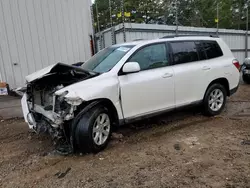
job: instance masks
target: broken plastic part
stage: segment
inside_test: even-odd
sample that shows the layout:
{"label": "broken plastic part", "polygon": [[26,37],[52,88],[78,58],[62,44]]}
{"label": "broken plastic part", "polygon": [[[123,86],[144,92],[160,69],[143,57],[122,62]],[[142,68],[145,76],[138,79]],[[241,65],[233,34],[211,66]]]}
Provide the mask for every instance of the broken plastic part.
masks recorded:
{"label": "broken plastic part", "polygon": [[58,99],[59,101],[63,100],[63,98],[70,92],[67,91],[65,91],[59,95]]}
{"label": "broken plastic part", "polygon": [[67,120],[73,119],[74,117],[74,112],[76,108],[74,108],[76,107],[72,105],[69,112],[65,117],[64,119]]}
{"label": "broken plastic part", "polygon": [[75,106],[79,106],[83,101],[81,98],[77,97],[75,98],[66,98],[65,101],[69,104]]}
{"label": "broken plastic part", "polygon": [[43,107],[36,104],[34,104],[34,110],[38,113],[43,115],[47,118],[53,122],[57,125],[59,125],[63,123],[63,121],[59,115],[52,111],[47,111],[43,109]]}

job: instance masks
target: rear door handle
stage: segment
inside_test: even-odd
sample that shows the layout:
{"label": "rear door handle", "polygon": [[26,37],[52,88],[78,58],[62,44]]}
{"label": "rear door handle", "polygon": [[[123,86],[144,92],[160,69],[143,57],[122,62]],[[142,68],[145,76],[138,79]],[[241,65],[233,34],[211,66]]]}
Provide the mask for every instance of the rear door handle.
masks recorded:
{"label": "rear door handle", "polygon": [[173,77],[173,74],[171,73],[166,73],[161,77],[165,78],[168,78]]}
{"label": "rear door handle", "polygon": [[207,66],[205,66],[201,69],[204,70],[210,70],[211,68]]}

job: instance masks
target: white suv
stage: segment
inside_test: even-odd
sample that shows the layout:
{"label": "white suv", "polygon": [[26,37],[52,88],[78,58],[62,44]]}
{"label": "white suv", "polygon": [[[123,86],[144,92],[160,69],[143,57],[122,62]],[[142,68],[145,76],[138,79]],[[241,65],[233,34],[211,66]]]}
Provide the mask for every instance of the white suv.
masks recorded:
{"label": "white suv", "polygon": [[227,96],[230,96],[237,91],[240,76],[239,71],[240,65],[228,47],[220,38],[197,36],[184,36],[145,41],[139,41],[111,46],[103,50],[79,67],[58,63],[30,75],[26,77],[27,83],[27,91],[22,100],[24,117],[30,128],[39,133],[48,131],[54,138],[68,140],[75,151],[86,151],[97,152],[105,148],[110,138],[113,127],[185,106],[196,104],[202,104],[205,114],[211,116],[221,113],[225,105]]}

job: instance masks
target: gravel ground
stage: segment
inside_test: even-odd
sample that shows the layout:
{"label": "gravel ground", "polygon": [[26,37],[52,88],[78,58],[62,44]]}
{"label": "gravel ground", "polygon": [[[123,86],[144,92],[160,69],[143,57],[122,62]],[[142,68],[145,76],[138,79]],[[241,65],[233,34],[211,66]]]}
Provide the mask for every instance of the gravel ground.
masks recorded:
{"label": "gravel ground", "polygon": [[236,95],[229,99],[225,110],[220,116],[209,118],[202,116],[196,108],[168,114],[121,128],[117,132],[106,150],[96,155],[91,154],[68,156],[58,156],[53,154],[53,144],[49,137],[31,133],[22,119],[14,119],[0,122],[0,187],[8,188],[19,187],[98,187],[102,188],[123,187],[193,187],[226,187],[230,188],[239,187],[250,187],[250,138],[250,85],[242,85]]}

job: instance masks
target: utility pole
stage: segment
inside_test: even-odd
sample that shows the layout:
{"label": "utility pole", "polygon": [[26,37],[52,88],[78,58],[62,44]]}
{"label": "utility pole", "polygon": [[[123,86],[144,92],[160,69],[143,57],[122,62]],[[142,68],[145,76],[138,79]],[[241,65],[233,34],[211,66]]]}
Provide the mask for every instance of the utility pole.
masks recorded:
{"label": "utility pole", "polygon": [[247,0],[247,4],[246,17],[246,37],[245,41],[246,39],[245,44],[245,56],[247,59],[248,55],[248,24],[249,20],[248,9],[248,2]]}
{"label": "utility pole", "polygon": [[97,15],[97,20],[98,32],[100,35],[100,27],[99,18],[98,7],[97,2],[95,2],[96,6],[96,15],[97,13],[96,17]]}
{"label": "utility pole", "polygon": [[123,34],[124,42],[126,42],[126,32],[125,23],[125,19],[124,6],[124,0],[121,0],[121,5],[122,13],[123,27]]}
{"label": "utility pole", "polygon": [[99,17],[98,8],[97,1],[95,1],[96,9],[97,24],[98,29],[99,43],[99,50],[103,49],[102,48],[101,42],[102,44],[101,39],[100,28]]}
{"label": "utility pole", "polygon": [[217,21],[217,30],[216,33],[218,37],[219,25],[219,5],[218,0],[217,1],[217,19],[216,17]]}
{"label": "utility pole", "polygon": [[111,33],[111,37],[112,45],[115,44],[114,31],[113,25],[112,12],[112,4],[111,0],[109,0],[109,4],[110,18],[110,23]]}
{"label": "utility pole", "polygon": [[93,53],[95,54],[97,52],[96,45],[96,35],[94,23],[95,23],[94,14],[94,7],[92,4],[90,8],[91,8],[91,12],[92,26],[92,31],[93,29],[92,33],[93,32],[92,36],[93,35],[92,39],[93,51],[94,49]]}
{"label": "utility pole", "polygon": [[175,0],[175,10],[176,8],[175,16],[176,30],[176,36],[178,36],[178,9],[177,0]]}
{"label": "utility pole", "polygon": [[109,0],[109,6],[110,16],[110,20],[111,28],[113,26],[112,15],[112,7],[111,0]]}

